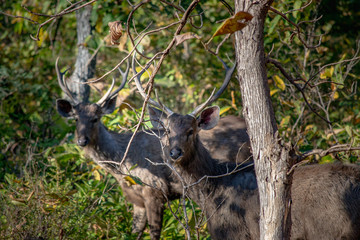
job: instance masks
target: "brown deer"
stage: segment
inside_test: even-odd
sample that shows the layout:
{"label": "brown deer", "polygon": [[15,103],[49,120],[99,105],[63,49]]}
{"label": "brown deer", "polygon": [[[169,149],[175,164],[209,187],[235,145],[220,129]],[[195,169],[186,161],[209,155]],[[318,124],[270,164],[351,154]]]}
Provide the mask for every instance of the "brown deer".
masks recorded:
{"label": "brown deer", "polygon": [[[60,87],[67,95],[71,100],[57,99],[57,110],[63,117],[76,119],[76,130],[75,132],[77,144],[82,147],[86,155],[92,159],[115,177],[120,184],[124,195],[129,202],[133,203],[134,208],[133,225],[133,232],[139,233],[139,238],[145,228],[147,221],[150,227],[150,233],[151,239],[159,239],[160,237],[164,204],[168,200],[172,200],[178,198],[182,192],[182,188],[178,180],[174,178],[170,169],[163,164],[162,152],[160,143],[157,137],[144,131],[139,131],[135,136],[125,160],[122,165],[120,164],[132,134],[131,132],[125,133],[118,133],[107,130],[100,120],[103,115],[112,113],[115,108],[116,97],[118,93],[124,86],[126,82],[129,70],[129,62],[125,73],[119,69],[123,79],[121,85],[113,92],[111,92],[114,87],[115,79],[107,92],[100,100],[95,103],[91,103],[79,102],[71,93],[64,79],[65,72],[59,70],[57,58],[56,65],[56,70]],[[244,123],[239,123],[232,129],[225,128],[221,129],[217,128],[213,133],[205,134],[203,140],[212,147],[217,146],[217,140],[227,135],[233,144],[223,148],[223,156],[230,157],[234,162],[236,158],[242,161],[250,157],[248,139]],[[124,179],[126,173],[139,178],[143,181],[144,185],[129,185]],[[245,145],[240,152],[234,151],[231,149],[237,149],[243,145]],[[224,120],[224,125],[226,125],[228,120]]]}
{"label": "brown deer", "polygon": [[[216,94],[194,110],[191,114],[181,115],[173,112],[159,102],[152,105],[163,108],[165,112],[149,107],[150,116],[154,126],[165,129],[167,133],[162,136],[162,143],[165,147],[165,157],[173,162],[173,166],[188,188],[188,196],[198,204],[207,217],[208,229],[212,239],[259,239],[259,199],[255,174],[252,164],[246,163],[241,164],[221,163],[213,159],[198,137],[201,130],[209,130],[215,127],[219,119],[219,107],[215,106],[202,110],[209,104],[215,100],[221,93],[221,88]],[[360,239],[360,167],[355,165],[328,164],[324,165],[312,165],[301,167],[295,170],[291,191],[292,197],[291,218],[292,222],[291,239],[310,239],[317,240],[344,239],[351,240]],[[144,93],[139,82],[137,85],[140,92]]]}

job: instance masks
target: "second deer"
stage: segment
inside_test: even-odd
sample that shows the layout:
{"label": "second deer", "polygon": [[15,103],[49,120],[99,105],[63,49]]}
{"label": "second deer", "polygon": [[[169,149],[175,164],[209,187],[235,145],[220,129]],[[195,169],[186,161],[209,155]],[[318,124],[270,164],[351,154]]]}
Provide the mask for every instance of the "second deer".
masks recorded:
{"label": "second deer", "polygon": [[[219,120],[219,107],[215,106],[202,110],[222,94],[222,87],[216,94],[189,114],[183,115],[175,113],[161,103],[155,102],[149,102],[164,111],[149,107],[149,112],[153,125],[167,132],[162,138],[162,144],[165,148],[165,157],[173,162],[174,167],[186,187],[188,196],[198,204],[206,216],[208,229],[212,239],[259,239],[259,198],[256,177],[252,164],[246,163],[239,165],[228,163],[220,163],[211,156],[199,137],[199,133],[204,130],[209,130],[215,127]],[[329,240],[342,239],[352,240],[360,239],[360,167],[354,165],[328,164],[326,165],[312,165],[301,167],[295,170],[291,191],[292,195],[291,220],[292,220],[291,239]],[[144,91],[138,82],[138,89],[144,96]],[[224,87],[228,83],[224,82]]]}

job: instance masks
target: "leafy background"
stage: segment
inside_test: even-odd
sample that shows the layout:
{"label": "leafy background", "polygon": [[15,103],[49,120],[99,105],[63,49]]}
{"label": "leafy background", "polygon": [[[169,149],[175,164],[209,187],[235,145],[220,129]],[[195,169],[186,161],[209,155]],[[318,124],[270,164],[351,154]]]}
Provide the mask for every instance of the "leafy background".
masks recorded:
{"label": "leafy background", "polygon": [[[60,118],[55,109],[55,100],[61,97],[61,91],[57,84],[54,66],[56,57],[61,56],[62,65],[73,66],[76,56],[76,23],[75,14],[69,14],[45,26],[40,32],[40,41],[35,42],[28,36],[35,35],[37,28],[31,22],[18,18],[13,18],[0,14],[0,53],[0,137],[0,239],[136,239],[135,235],[131,234],[132,206],[125,201],[115,179],[89,160],[83,157],[81,149],[73,143],[74,123]],[[333,123],[331,127],[309,110],[302,96],[281,74],[273,65],[268,64],[268,79],[274,108],[281,136],[295,145],[301,152],[317,148],[326,148],[337,143],[351,143],[354,147],[359,145],[360,108],[359,103],[359,65],[353,66],[349,73],[345,74],[349,67],[348,63],[331,65],[316,74],[321,66],[360,55],[356,50],[359,45],[360,3],[354,0],[344,0],[336,1],[324,0],[310,3],[308,8],[286,14],[294,22],[306,21],[322,16],[317,23],[308,22],[301,25],[305,33],[324,34],[321,46],[313,49],[305,49],[298,38],[290,36],[294,27],[278,15],[270,11],[265,23],[265,47],[267,56],[278,60],[293,77],[306,79],[315,74],[313,82],[330,81],[338,84],[322,83],[305,91],[310,103],[322,116],[326,115],[316,103],[328,107],[328,117]],[[156,78],[156,86],[164,103],[176,111],[186,113],[208,96],[214,86],[219,87],[224,73],[218,60],[205,51],[199,41],[192,39],[176,47],[166,60]],[[129,44],[124,41],[120,48],[107,45],[108,22],[118,20],[125,21],[131,9],[126,1],[99,1],[93,4],[91,20],[93,35],[85,43],[92,52],[99,47],[96,70],[96,76],[100,76],[112,68],[124,57],[123,49],[129,49]],[[69,2],[64,0],[54,1],[16,1],[2,1],[1,11],[11,14],[25,16],[41,22],[45,18],[31,15],[23,9],[22,4],[37,13],[53,14],[65,8]],[[225,8],[218,0],[203,1],[195,11],[204,13],[204,26],[200,30],[187,26],[183,32],[193,32],[207,41],[221,23],[217,21],[230,17]],[[137,11],[134,17],[138,33],[151,22],[154,29],[175,20],[172,9],[153,1]],[[235,77],[221,98],[216,102],[221,108],[223,114],[241,115],[241,98],[237,81]],[[120,126],[132,129],[139,117],[130,109],[123,106],[112,114],[103,118],[103,122],[111,129],[121,131]],[[150,55],[164,49],[173,36],[174,28],[146,38],[140,45]],[[170,212],[166,211],[164,219],[162,239],[183,239],[185,232]],[[346,162],[358,162],[358,152],[333,154],[322,158],[314,157],[309,161],[329,162],[339,160]],[[283,12],[306,5],[305,1],[277,1],[271,6]],[[221,48],[220,56],[228,62],[234,59],[234,38],[230,38]],[[121,95],[140,112],[141,100],[132,90],[131,84]],[[193,228],[193,237],[203,239],[209,238],[205,228],[195,229],[195,218],[189,206],[190,224]],[[308,44],[316,45],[319,37],[304,36]],[[217,37],[213,39],[212,48],[224,38]],[[99,99],[99,94],[93,90],[91,100]],[[174,201],[171,206],[176,209],[179,203]],[[149,235],[145,232],[144,239],[149,239]]]}

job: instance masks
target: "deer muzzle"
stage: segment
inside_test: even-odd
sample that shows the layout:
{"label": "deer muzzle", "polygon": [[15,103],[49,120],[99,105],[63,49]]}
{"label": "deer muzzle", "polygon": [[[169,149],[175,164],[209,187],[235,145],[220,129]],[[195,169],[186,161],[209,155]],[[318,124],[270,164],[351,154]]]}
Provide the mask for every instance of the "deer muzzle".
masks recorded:
{"label": "deer muzzle", "polygon": [[177,147],[175,147],[171,149],[170,152],[170,157],[174,160],[176,161],[177,160],[182,157],[183,153],[181,149]]}
{"label": "deer muzzle", "polygon": [[78,138],[77,143],[79,146],[84,147],[89,143],[89,139],[86,137],[80,137],[82,138]]}

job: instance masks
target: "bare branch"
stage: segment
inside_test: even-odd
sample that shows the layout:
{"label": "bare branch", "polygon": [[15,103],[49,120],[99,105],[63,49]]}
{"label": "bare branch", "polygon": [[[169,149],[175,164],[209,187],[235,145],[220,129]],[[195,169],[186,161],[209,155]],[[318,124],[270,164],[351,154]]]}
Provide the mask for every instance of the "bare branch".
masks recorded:
{"label": "bare branch", "polygon": [[15,18],[19,18],[24,19],[36,24],[39,24],[39,22],[38,22],[26,17],[14,15],[1,11],[0,10],[0,14],[4,14],[3,15]]}
{"label": "bare branch", "polygon": [[313,49],[319,47],[321,44],[323,34],[319,36],[319,41],[317,45],[311,46],[313,45],[308,45],[302,37],[301,35],[302,33],[301,29],[299,26],[299,24],[297,24],[290,20],[286,15],[281,12],[270,6],[270,10],[279,15],[288,22],[296,28],[296,30],[292,35],[290,38],[291,40],[294,35],[297,35],[298,38],[305,47],[309,49]]}
{"label": "bare branch", "polygon": [[305,102],[311,111],[315,113],[318,117],[325,121],[326,123],[331,124],[331,122],[326,119],[317,112],[310,104],[304,92],[304,88],[301,88],[295,81],[285,70],[281,65],[280,62],[279,62],[274,59],[268,58],[267,61],[275,65],[280,71],[283,75],[291,84],[295,86],[295,87],[301,94]]}
{"label": "bare branch", "polygon": [[312,0],[311,0],[303,6],[297,9],[293,9],[286,12],[283,14],[286,14],[297,11],[300,11],[308,7],[312,2]]}
{"label": "bare branch", "polygon": [[[39,16],[49,17],[49,19],[40,24],[40,23],[34,21],[26,18],[25,19],[35,23],[39,25],[35,37],[31,35],[30,34],[31,39],[35,40],[36,41],[40,41],[39,36],[41,28],[47,24],[55,19],[67,14],[71,13],[84,7],[91,4],[97,0],[92,0],[80,6],[77,7],[75,7],[86,0],[80,0],[80,1],[70,5],[70,6],[58,13],[54,15],[48,15],[39,13],[35,13],[30,10],[24,6],[22,6],[25,10],[31,14]],[[23,18],[25,17],[20,17]]]}
{"label": "bare branch", "polygon": [[360,151],[360,147],[353,147],[349,144],[341,144],[339,145],[335,145],[329,148],[324,150],[322,149],[314,149],[305,153],[295,156],[295,158],[298,163],[293,166],[289,171],[289,173],[294,170],[297,166],[305,164],[309,162],[311,160],[303,160],[306,158],[313,155],[318,155],[319,157],[323,157],[330,154],[335,153],[341,152]]}

